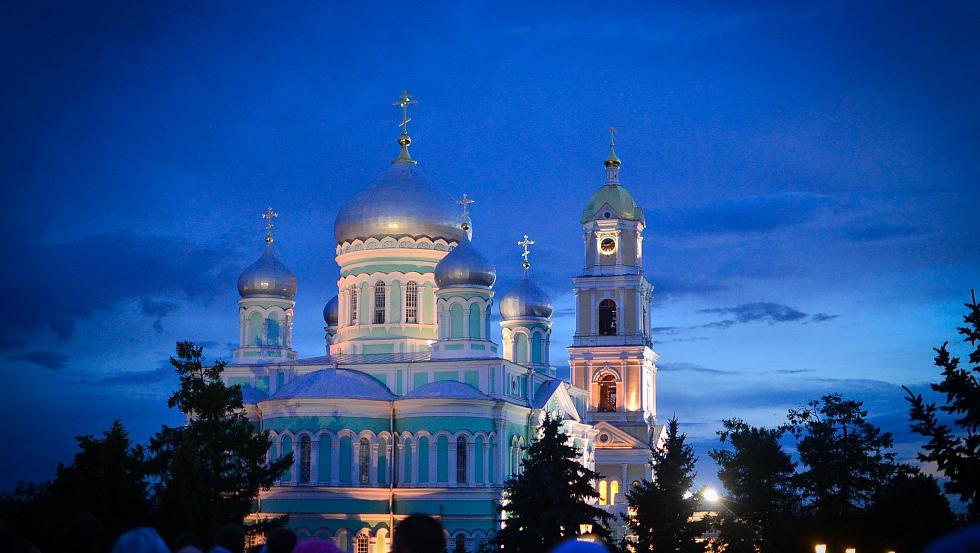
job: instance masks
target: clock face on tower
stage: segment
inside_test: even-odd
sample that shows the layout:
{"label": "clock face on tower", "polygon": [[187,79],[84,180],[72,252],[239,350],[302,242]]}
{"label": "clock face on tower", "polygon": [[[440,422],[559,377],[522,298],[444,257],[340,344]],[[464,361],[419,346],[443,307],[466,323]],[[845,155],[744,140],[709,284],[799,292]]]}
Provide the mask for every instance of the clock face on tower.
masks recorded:
{"label": "clock face on tower", "polygon": [[600,252],[605,255],[609,255],[613,254],[616,250],[617,246],[615,239],[611,237],[605,237],[601,239],[599,246]]}

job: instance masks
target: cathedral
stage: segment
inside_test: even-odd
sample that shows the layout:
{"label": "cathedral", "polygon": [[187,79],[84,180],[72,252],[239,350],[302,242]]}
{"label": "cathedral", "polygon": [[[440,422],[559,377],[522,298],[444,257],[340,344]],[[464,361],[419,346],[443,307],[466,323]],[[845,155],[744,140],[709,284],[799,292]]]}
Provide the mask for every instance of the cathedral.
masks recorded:
{"label": "cathedral", "polygon": [[[572,282],[576,299],[575,334],[569,351],[570,381],[558,378],[549,358],[553,308],[549,297],[535,282],[528,249],[533,242],[524,235],[523,276],[513,289],[497,294],[495,269],[473,244],[468,196],[455,203],[429,182],[409,152],[408,106],[415,102],[406,92],[396,104],[403,112],[399,154],[387,170],[340,209],[333,228],[340,274],[336,296],[324,305],[325,356],[300,357],[291,344],[297,279],[274,254],[271,207],[266,213],[265,250],[238,278],[240,343],[223,375],[228,384],[241,386],[247,414],[272,440],[270,459],[293,453],[293,466],[256,502],[255,520],[289,514],[289,525],[301,536],[335,540],[343,552],[387,553],[393,528],[406,514],[425,513],[442,520],[449,549],[473,551],[499,528],[503,483],[521,470],[521,461],[546,413],[560,418],[584,465],[600,473],[598,504],[618,516],[625,511],[625,490],[635,481],[649,477],[650,446],[660,441],[663,428],[656,424],[656,355],[652,349],[650,314],[652,286],[643,274],[644,213],[619,179],[621,163],[611,140],[604,179],[581,213],[583,270]],[[501,317],[499,330],[490,322],[495,308]]]}

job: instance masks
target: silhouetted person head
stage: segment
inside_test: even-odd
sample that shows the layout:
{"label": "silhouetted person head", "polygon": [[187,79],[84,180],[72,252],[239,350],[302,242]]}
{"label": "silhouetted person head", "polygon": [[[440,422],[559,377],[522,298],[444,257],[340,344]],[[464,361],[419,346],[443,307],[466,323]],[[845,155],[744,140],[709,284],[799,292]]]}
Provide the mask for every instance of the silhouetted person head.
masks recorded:
{"label": "silhouetted person head", "polygon": [[203,550],[199,539],[193,532],[183,532],[175,539],[173,551],[176,553],[199,553]]}
{"label": "silhouetted person head", "polygon": [[286,527],[280,527],[269,532],[267,536],[266,543],[267,553],[292,553],[294,547],[296,546],[298,539],[295,533]]}
{"label": "silhouetted person head", "polygon": [[214,537],[214,544],[216,548],[219,547],[231,553],[243,553],[245,545],[245,532],[242,527],[235,525],[224,525],[218,529]]}
{"label": "silhouetted person head", "polygon": [[393,538],[392,553],[440,553],[445,550],[445,537],[440,522],[429,516],[418,514],[413,514],[402,520],[396,527]]}
{"label": "silhouetted person head", "polygon": [[153,528],[145,527],[141,527],[127,532],[121,535],[116,541],[112,549],[112,553],[170,553],[168,548],[163,540]]}
{"label": "silhouetted person head", "polygon": [[81,513],[72,519],[65,528],[62,541],[64,550],[68,553],[92,553],[103,551],[104,547],[102,542],[103,538],[102,524],[98,517],[89,513]]}

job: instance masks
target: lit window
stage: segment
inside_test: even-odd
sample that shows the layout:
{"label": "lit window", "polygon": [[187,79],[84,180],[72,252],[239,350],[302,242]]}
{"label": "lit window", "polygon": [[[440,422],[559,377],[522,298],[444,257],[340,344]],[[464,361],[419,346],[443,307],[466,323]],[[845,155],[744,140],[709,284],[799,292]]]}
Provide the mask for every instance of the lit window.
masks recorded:
{"label": "lit window", "polygon": [[375,301],[373,323],[376,324],[385,324],[386,288],[384,283],[379,281],[375,284],[374,299]]}
{"label": "lit window", "polygon": [[610,481],[609,494],[609,505],[616,505],[616,497],[620,490],[619,482],[616,480]]}
{"label": "lit window", "polygon": [[406,285],[406,323],[418,323],[418,285],[416,281],[409,281]]}
{"label": "lit window", "polygon": [[606,480],[601,480],[599,483],[599,505],[607,505],[608,501],[608,495],[607,493],[608,485]]}
{"label": "lit window", "polygon": [[357,537],[355,544],[355,553],[368,553],[369,549],[369,539],[367,535],[362,534]]}

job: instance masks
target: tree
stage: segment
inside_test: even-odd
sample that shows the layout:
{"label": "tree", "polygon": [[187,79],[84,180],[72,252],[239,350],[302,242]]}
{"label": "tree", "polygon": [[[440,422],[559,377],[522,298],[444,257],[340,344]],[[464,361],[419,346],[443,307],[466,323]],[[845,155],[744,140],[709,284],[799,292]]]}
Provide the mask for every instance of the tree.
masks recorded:
{"label": "tree", "polygon": [[549,550],[567,537],[578,535],[582,524],[592,525],[592,532],[605,541],[609,536],[608,523],[612,516],[593,504],[598,497],[593,483],[601,476],[579,463],[580,450],[569,443],[569,437],[562,429],[560,420],[547,415],[539,428],[538,437],[530,446],[527,458],[523,459],[521,473],[505,482],[504,501],[497,510],[505,516],[505,526],[494,537],[494,543],[513,553],[536,553]]}
{"label": "tree", "polygon": [[[867,411],[862,408],[862,402],[844,399],[838,394],[831,394],[810,402],[807,407],[788,411],[791,430],[796,438],[799,458],[805,469],[797,475],[804,498],[811,500],[808,506],[812,524],[822,532],[821,539],[852,539],[857,533],[859,516],[877,491],[892,476],[894,452],[888,451],[892,446],[892,436],[867,421]],[[836,534],[828,537],[827,532]]]}
{"label": "tree", "polygon": [[150,441],[150,472],[159,479],[153,489],[158,526],[167,537],[183,531],[191,531],[201,538],[211,537],[217,528],[225,524],[241,524],[251,510],[260,490],[269,489],[286,471],[293,461],[291,453],[271,462],[265,460],[271,443],[268,434],[260,431],[245,417],[240,387],[227,385],[220,379],[226,363],[219,361],[208,367],[204,363],[203,348],[188,342],[179,342],[171,362],[180,377],[180,386],[167,401],[170,408],[177,407],[188,417],[184,427],[163,427]]}
{"label": "tree", "polygon": [[[81,517],[95,518],[105,541],[128,529],[148,522],[150,514],[143,446],[132,446],[124,426],[116,420],[109,429],[103,432],[101,439],[88,435],[75,437],[80,449],[69,466],[59,464],[54,480],[39,485],[19,484],[14,494],[5,497],[2,517],[4,524],[23,534],[42,550],[57,550],[67,546],[61,534],[66,525]],[[111,543],[103,543],[106,549]]]}
{"label": "tree", "polygon": [[883,551],[895,550],[922,551],[930,543],[954,528],[955,518],[948,501],[942,493],[936,479],[920,472],[918,468],[907,465],[899,465],[890,480],[877,491],[869,508],[864,526],[870,535],[869,540],[860,550]]}
{"label": "tree", "polygon": [[944,488],[947,493],[957,495],[967,506],[970,517],[974,520],[980,520],[980,421],[980,384],[977,379],[980,374],[980,306],[977,302],[975,292],[971,292],[971,303],[965,304],[969,311],[964,317],[965,326],[956,329],[973,348],[969,356],[970,369],[959,366],[960,359],[951,355],[947,348],[948,342],[936,349],[935,365],[942,369],[942,381],[930,385],[932,390],[945,395],[945,404],[938,409],[952,419],[952,423],[958,428],[955,432],[948,424],[938,421],[936,403],[926,403],[921,394],[914,394],[906,386],[907,398],[910,403],[911,430],[927,438],[928,442],[923,447],[925,452],[918,455],[919,460],[935,463],[946,478]]}
{"label": "tree", "polygon": [[706,526],[703,521],[692,520],[693,515],[699,510],[700,496],[690,494],[696,475],[694,471],[696,460],[692,447],[686,443],[686,435],[679,433],[677,417],[668,420],[666,428],[666,440],[662,449],[655,446],[651,447],[651,464],[654,474],[653,481],[644,480],[636,484],[626,493],[630,514],[625,521],[635,538],[636,551],[642,553],[652,552],[661,553],[671,552],[684,553],[704,551],[704,545],[695,541],[704,533]]}
{"label": "tree", "polygon": [[768,553],[798,549],[797,526],[799,503],[795,479],[795,464],[779,442],[787,427],[768,428],[751,426],[739,419],[723,420],[723,430],[718,432],[721,443],[730,443],[731,449],[714,449],[709,454],[719,467],[718,476],[728,493],[716,518],[721,542],[725,544],[727,553]]}

